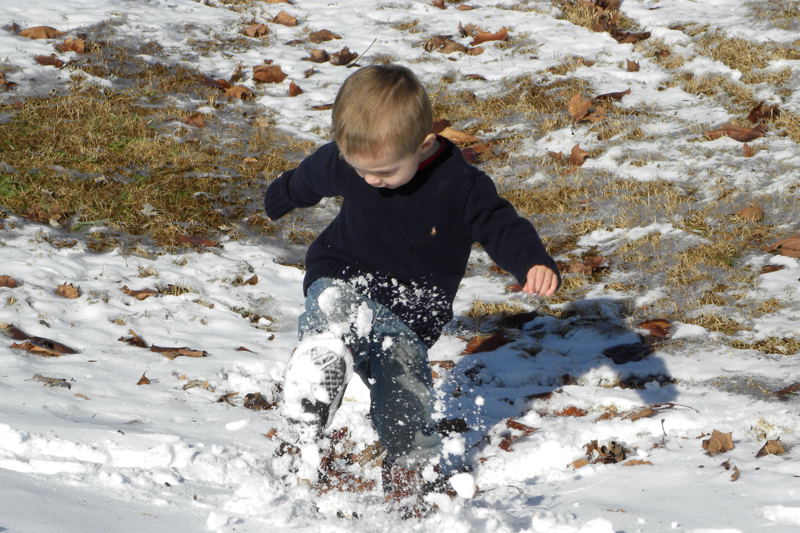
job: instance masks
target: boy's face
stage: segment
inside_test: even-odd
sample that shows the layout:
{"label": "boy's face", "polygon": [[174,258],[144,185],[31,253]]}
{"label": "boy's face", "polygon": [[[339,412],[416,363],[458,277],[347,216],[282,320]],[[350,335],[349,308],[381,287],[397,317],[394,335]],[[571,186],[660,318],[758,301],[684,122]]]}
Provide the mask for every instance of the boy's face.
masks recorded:
{"label": "boy's face", "polygon": [[428,135],[415,152],[399,157],[391,153],[382,153],[376,156],[368,155],[343,155],[346,162],[351,165],[358,175],[362,177],[369,185],[379,188],[395,189],[408,183],[417,172],[419,164],[432,154],[439,146],[434,135]]}

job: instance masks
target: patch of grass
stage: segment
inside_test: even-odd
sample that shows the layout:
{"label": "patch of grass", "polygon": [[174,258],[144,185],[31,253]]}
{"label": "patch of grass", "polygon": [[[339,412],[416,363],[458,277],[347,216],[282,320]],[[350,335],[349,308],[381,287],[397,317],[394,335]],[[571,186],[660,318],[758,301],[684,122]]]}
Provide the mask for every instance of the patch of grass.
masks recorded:
{"label": "patch of grass", "polygon": [[23,192],[22,186],[16,181],[11,177],[7,175],[0,175],[0,198],[4,198],[13,197],[18,195]]}
{"label": "patch of grass", "polygon": [[754,70],[742,76],[741,81],[747,84],[756,84],[765,83],[775,87],[783,86],[792,76],[792,68],[786,67],[779,70]]}
{"label": "patch of grass", "polygon": [[800,352],[800,338],[788,337],[769,337],[753,342],[749,342],[737,340],[731,341],[728,343],[731,347],[739,349],[751,349],[759,351],[763,353],[769,354],[792,355]]}
{"label": "patch of grass", "polygon": [[760,20],[769,20],[777,28],[787,30],[791,30],[800,28],[800,4],[793,0],[771,0],[768,2],[752,2],[748,3],[751,17]]}
{"label": "patch of grass", "polygon": [[422,30],[419,19],[413,19],[413,20],[402,22],[398,22],[390,25],[390,27],[396,30],[405,32],[410,33],[420,33]]}
{"label": "patch of grass", "polygon": [[738,70],[744,74],[756,69],[764,68],[770,61],[778,59],[800,59],[800,49],[792,43],[791,46],[773,42],[760,43],[737,37],[729,37],[722,32],[716,31],[704,35],[697,40],[697,48],[701,53],[721,62],[733,69]]}
{"label": "patch of grass", "polygon": [[722,333],[728,335],[732,335],[745,328],[740,323],[732,319],[722,315],[714,313],[705,313],[696,317],[683,320],[688,323],[700,326],[710,331]]}
{"label": "patch of grass", "polygon": [[524,307],[508,303],[493,303],[476,300],[464,315],[473,319],[478,320],[494,316],[507,316],[522,313],[526,311]]}
{"label": "patch of grass", "polygon": [[188,285],[178,284],[169,284],[167,285],[160,285],[156,287],[157,292],[161,295],[179,296],[184,294],[191,293],[197,293],[198,291],[192,287]]}
{"label": "patch of grass", "polygon": [[784,304],[779,300],[775,298],[770,298],[759,303],[759,305],[755,308],[755,312],[761,315],[771,314],[783,308]]}
{"label": "patch of grass", "polygon": [[800,144],[800,114],[798,114],[782,110],[781,113],[774,121],[775,126],[796,143]]}
{"label": "patch of grass", "polygon": [[684,73],[675,77],[668,85],[675,85],[680,86],[687,92],[691,94],[718,97],[722,96],[727,97],[738,111],[750,110],[757,104],[752,90],[744,84],[734,81],[727,76],[719,75],[712,75],[696,76],[691,73]]}

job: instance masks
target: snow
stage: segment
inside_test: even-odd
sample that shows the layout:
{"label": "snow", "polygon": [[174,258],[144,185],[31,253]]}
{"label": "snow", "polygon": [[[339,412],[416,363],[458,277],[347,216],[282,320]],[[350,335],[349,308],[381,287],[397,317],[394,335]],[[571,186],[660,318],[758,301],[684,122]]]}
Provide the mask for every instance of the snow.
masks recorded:
{"label": "snow", "polygon": [[[360,494],[332,492],[320,496],[282,482],[288,460],[274,455],[281,441],[263,436],[272,428],[288,433],[284,412],[243,409],[244,394],[260,392],[271,401],[296,343],[296,321],[303,309],[302,270],[280,264],[288,250],[267,242],[223,241],[219,249],[147,256],[52,246],[47,239],[65,237],[59,229],[8,216],[0,230],[0,273],[21,281],[19,288],[0,288],[0,323],[67,345],[78,353],[50,358],[11,348],[12,338],[0,338],[0,532],[261,531],[412,531],[576,533],[645,532],[790,532],[800,527],[800,476],[797,397],[781,401],[770,393],[798,380],[799,357],[731,349],[702,326],[676,322],[670,340],[645,359],[617,366],[602,352],[640,339],[621,313],[619,294],[599,286],[587,300],[564,305],[565,317],[540,316],[524,325],[512,342],[492,352],[462,355],[466,341],[450,328],[430,351],[431,360],[455,362],[435,383],[439,416],[465,419],[470,431],[444,439],[446,453],[463,456],[473,470],[451,479],[457,498],[438,497],[439,512],[419,522],[401,524],[385,511],[379,487]],[[194,66],[210,77],[228,78],[238,64],[253,65],[273,58],[289,76],[284,83],[257,88],[259,105],[276,113],[282,130],[318,144],[326,139],[329,115],[310,106],[330,103],[350,68],[322,65],[311,78],[304,78],[306,47],[285,44],[307,30],[332,29],[344,37],[321,46],[332,52],[346,46],[369,59],[387,57],[412,67],[431,88],[446,74],[481,73],[488,81],[477,84],[457,77],[452,86],[486,97],[523,73],[540,73],[577,55],[598,61],[570,74],[588,82],[594,94],[631,88],[619,106],[645,108],[660,120],[641,124],[644,139],[611,148],[585,165],[635,180],[685,182],[711,194],[720,179],[750,195],[796,193],[800,175],[800,152],[789,138],[767,135],[763,149],[747,161],[734,156],[741,144],[726,138],[696,146],[699,133],[734,117],[705,97],[664,85],[672,75],[631,45],[568,23],[548,0],[472,0],[473,11],[434,8],[429,1],[297,0],[296,4],[243,3],[238,12],[218,0],[77,1],[3,2],[0,13],[2,24],[49,25],[73,35],[105,23],[113,27],[115,40],[157,41],[170,61]],[[675,25],[708,25],[726,35],[790,45],[798,35],[749,16],[748,6],[772,1],[625,0],[622,13],[682,54],[692,54],[695,46]],[[759,276],[746,291],[787,303],[781,309],[754,318],[742,341],[798,336],[800,259],[755,253],[752,266],[777,265],[784,269]],[[19,87],[0,95],[1,100],[63,91],[73,71],[38,65],[32,56],[52,54],[54,40],[30,40],[0,29],[0,70]],[[505,25],[520,40],[507,50],[488,42],[481,56],[427,54],[420,44],[432,34],[456,34],[459,23],[474,23],[493,31]],[[631,241],[656,234],[683,242],[699,238],[662,220],[627,228],[599,229],[578,240],[579,250],[610,254]],[[352,379],[333,428],[347,427],[359,450],[377,438],[368,419],[369,391],[359,379]],[[271,23],[266,43],[235,50],[198,51],[192,40],[236,38],[245,20],[268,21],[283,9],[302,20],[295,29]],[[453,308],[461,316],[476,301],[508,302],[504,283],[480,273],[490,260],[477,250]],[[525,156],[538,157],[579,144],[588,150],[601,144],[582,125],[528,138],[520,149]],[[595,464],[573,467],[591,441],[622,443],[650,465]],[[780,60],[769,67],[791,69],[794,82],[789,95],[761,86],[758,97],[798,112],[800,61]],[[174,359],[119,341],[134,331],[152,345],[183,346],[208,352],[208,357]],[[696,56],[679,68],[692,76],[716,73],[737,80],[743,74],[707,57]],[[735,448],[719,456],[707,456],[700,443],[714,429],[733,432]],[[119,290],[172,285],[188,287],[188,293],[135,300]],[[652,418],[598,420],[606,412],[621,413],[651,404],[675,404]],[[788,450],[783,456],[754,457],[766,438],[780,438]],[[56,296],[53,288],[66,281],[80,287],[81,296],[73,301]],[[635,302],[643,307],[665,296],[665,287],[651,286]],[[522,437],[504,424],[509,417],[538,430]],[[368,334],[372,319],[367,309],[358,309],[358,333]],[[624,164],[636,154],[658,154],[641,167]],[[306,93],[293,99],[285,96],[290,80],[296,80]],[[237,285],[231,281],[241,274],[258,275],[258,285]],[[313,341],[339,354],[345,348],[333,338]],[[632,74],[619,67],[627,58],[640,62],[642,71]],[[422,32],[409,34],[393,26],[416,20]],[[588,412],[579,418],[554,414],[571,406]],[[329,288],[319,303],[331,309],[338,295]],[[254,324],[237,312],[243,307],[264,317]],[[64,379],[63,386],[46,386],[36,375]],[[527,184],[540,184],[553,178],[537,171]],[[339,510],[358,512],[359,520],[335,518]],[[641,388],[620,386],[629,377],[645,381]],[[516,301],[536,310],[537,300],[519,295]],[[741,477],[734,482],[725,460],[738,467]],[[509,453],[498,445],[507,437],[516,437]],[[313,365],[297,366],[301,374],[318,371]],[[787,233],[798,230],[794,219],[783,226]],[[366,468],[366,477],[378,479],[377,468]],[[316,450],[307,449],[302,459],[313,460]],[[114,81],[88,77],[91,82],[110,85]],[[230,404],[219,397],[236,392]],[[136,385],[144,374],[151,383]]]}

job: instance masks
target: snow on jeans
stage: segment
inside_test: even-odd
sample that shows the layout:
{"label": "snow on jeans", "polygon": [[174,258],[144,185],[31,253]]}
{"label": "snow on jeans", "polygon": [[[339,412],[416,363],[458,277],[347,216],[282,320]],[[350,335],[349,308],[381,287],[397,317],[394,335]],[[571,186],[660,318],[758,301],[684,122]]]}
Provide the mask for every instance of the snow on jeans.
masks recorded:
{"label": "snow on jeans", "polygon": [[432,420],[433,408],[432,379],[425,345],[398,317],[387,308],[361,294],[346,282],[329,278],[319,278],[309,287],[305,304],[305,312],[299,317],[298,332],[300,339],[319,333],[333,333],[343,339],[353,354],[354,370],[370,388],[370,414],[381,443],[387,451],[386,462],[406,467],[419,467],[438,457],[441,447],[441,439],[436,431]]}

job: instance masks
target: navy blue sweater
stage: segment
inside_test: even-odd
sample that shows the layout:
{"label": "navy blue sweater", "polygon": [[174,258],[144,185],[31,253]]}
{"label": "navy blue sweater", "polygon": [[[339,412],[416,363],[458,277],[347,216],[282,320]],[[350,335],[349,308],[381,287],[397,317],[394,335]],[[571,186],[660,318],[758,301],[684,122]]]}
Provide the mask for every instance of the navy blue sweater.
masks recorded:
{"label": "navy blue sweater", "polygon": [[369,186],[342,157],[335,143],[325,144],[301,162],[297,168],[284,173],[268,186],[265,199],[266,214],[275,221],[294,208],[314,206],[324,197],[341,196],[341,211],[311,245],[307,253],[304,293],[317,278],[328,277],[349,281],[369,297],[392,310],[430,347],[440,335],[442,328],[452,317],[452,303],[465,270],[473,242],[480,243],[498,265],[511,273],[524,285],[529,268],[540,263],[558,272],[531,223],[518,215],[509,202],[499,196],[491,178],[464,160],[459,149],[440,136],[443,148],[433,161],[421,166],[410,182],[393,190]]}

